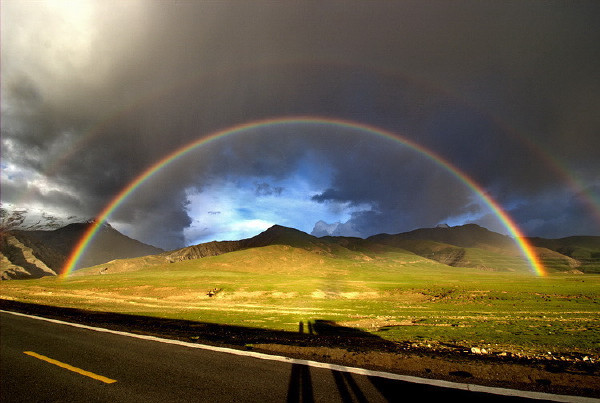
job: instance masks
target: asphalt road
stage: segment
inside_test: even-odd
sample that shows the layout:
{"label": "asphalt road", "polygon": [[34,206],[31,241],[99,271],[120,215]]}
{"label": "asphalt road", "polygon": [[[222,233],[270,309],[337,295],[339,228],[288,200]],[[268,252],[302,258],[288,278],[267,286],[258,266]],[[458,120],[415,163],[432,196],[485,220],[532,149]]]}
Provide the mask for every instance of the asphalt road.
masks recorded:
{"label": "asphalt road", "polygon": [[[411,401],[418,399],[428,401],[509,401],[540,401],[419,384],[348,372],[339,367],[326,368],[304,365],[300,361],[283,362],[165,343],[69,326],[0,312],[0,402],[41,402],[58,401],[81,402],[222,402],[309,402],[313,401],[334,402],[350,402]],[[58,366],[57,362],[116,381],[110,383]],[[39,357],[46,357],[55,363],[51,363]]]}

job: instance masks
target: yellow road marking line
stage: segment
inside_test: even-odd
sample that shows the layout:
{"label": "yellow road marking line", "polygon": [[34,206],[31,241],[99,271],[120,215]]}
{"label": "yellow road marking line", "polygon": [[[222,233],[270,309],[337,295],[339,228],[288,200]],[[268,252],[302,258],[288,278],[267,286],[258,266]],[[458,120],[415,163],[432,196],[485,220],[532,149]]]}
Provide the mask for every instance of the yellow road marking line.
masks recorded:
{"label": "yellow road marking line", "polygon": [[47,362],[80,374],[86,376],[90,377],[108,384],[117,382],[117,381],[94,373],[87,371],[53,359],[37,353],[30,351],[24,351],[24,354],[26,354]]}

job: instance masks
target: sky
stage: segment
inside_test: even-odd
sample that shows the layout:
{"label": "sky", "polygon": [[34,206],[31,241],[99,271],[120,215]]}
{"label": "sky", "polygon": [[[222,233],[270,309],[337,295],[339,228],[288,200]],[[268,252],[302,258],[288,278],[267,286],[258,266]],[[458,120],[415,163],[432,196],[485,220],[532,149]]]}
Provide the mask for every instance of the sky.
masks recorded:
{"label": "sky", "polygon": [[1,202],[4,208],[19,208],[64,217],[94,217],[147,168],[189,143],[241,124],[268,119],[303,116],[342,120],[372,126],[396,134],[398,141],[356,128],[297,122],[261,126],[228,134],[199,146],[165,166],[138,187],[109,217],[110,224],[131,237],[167,249],[209,241],[248,238],[276,223],[312,233],[367,237],[381,232],[396,233],[442,224],[457,225],[473,222],[502,233],[509,233],[480,195],[440,164],[406,142],[441,158],[474,182],[506,212],[525,235],[553,238],[575,235],[600,235],[600,27],[597,23],[600,7],[598,1],[322,1],[316,2],[105,0],[49,1],[1,0]]}

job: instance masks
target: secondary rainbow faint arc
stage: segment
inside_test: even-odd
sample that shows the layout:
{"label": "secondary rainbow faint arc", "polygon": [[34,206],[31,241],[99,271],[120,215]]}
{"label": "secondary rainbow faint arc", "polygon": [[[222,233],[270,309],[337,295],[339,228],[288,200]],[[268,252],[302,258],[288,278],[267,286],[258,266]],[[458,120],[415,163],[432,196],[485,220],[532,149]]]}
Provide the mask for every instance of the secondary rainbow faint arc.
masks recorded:
{"label": "secondary rainbow faint arc", "polygon": [[67,277],[72,271],[90,243],[102,225],[116,208],[145,181],[158,171],[173,161],[199,146],[206,144],[218,138],[248,130],[277,125],[290,124],[311,124],[326,125],[364,131],[396,141],[420,153],[437,164],[443,167],[480,196],[483,201],[490,207],[510,233],[536,273],[541,276],[546,275],[546,271],[530,244],[512,219],[492,197],[488,195],[484,189],[464,173],[442,157],[418,144],[390,131],[370,125],[346,120],[332,118],[309,116],[295,116],[293,117],[279,117],[247,122],[220,130],[192,142],[172,152],[150,166],[127,185],[104,208],[97,216],[95,221],[85,232],[69,256],[60,274],[61,279]]}
{"label": "secondary rainbow faint arc", "polygon": [[[307,61],[303,59],[286,59],[264,60],[260,62],[237,66],[224,70],[205,72],[199,71],[193,75],[180,78],[166,86],[154,88],[133,102],[110,114],[97,125],[91,128],[70,147],[68,151],[49,165],[44,172],[45,176],[51,176],[57,172],[64,163],[77,153],[94,138],[102,133],[102,129],[107,126],[115,120],[148,103],[156,100],[168,93],[186,87],[193,83],[225,76],[238,72],[246,72],[253,68],[304,64],[308,65],[341,67],[346,68],[360,68],[387,76],[399,77],[405,81],[427,90],[432,90],[443,95],[449,99],[455,99],[486,117],[530,149],[555,173],[561,177],[577,196],[581,199],[598,223],[600,223],[600,200],[589,191],[585,183],[581,180],[542,144],[534,141],[523,132],[508,124],[497,115],[466,98],[461,94],[452,91],[433,82],[427,81],[416,76],[407,76],[387,67],[365,63],[347,63],[334,59],[323,59]],[[20,199],[25,200],[33,194],[32,189]]]}

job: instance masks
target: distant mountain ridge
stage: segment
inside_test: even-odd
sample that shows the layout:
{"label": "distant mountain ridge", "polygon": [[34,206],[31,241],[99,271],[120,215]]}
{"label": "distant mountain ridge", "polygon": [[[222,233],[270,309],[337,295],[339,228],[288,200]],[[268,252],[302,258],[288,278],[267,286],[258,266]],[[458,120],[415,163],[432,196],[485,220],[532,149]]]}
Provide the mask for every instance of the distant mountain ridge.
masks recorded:
{"label": "distant mountain ridge", "polygon": [[[89,267],[113,260],[153,255],[151,260],[174,262],[215,256],[247,249],[279,245],[307,251],[314,254],[332,257],[348,257],[367,261],[389,253],[408,253],[450,266],[461,267],[473,267],[485,270],[513,271],[524,266],[524,258],[514,239],[473,224],[459,226],[439,226],[435,228],[425,228],[398,234],[378,234],[365,239],[352,237],[336,236],[317,237],[295,229],[276,225],[253,237],[236,241],[213,241],[166,252],[162,250],[127,237],[108,225],[103,226],[79,263],[79,267]],[[2,234],[2,279],[30,278],[56,274],[61,269],[67,256],[91,223],[69,224],[55,231],[10,231]],[[588,236],[576,236],[560,239],[528,238],[548,271],[566,271],[586,273],[600,273],[600,237]]]}
{"label": "distant mountain ridge", "polygon": [[[36,278],[59,273],[72,250],[90,226],[94,224],[93,220],[81,223],[72,223],[55,230],[15,230],[0,232],[0,257],[2,264],[0,275],[3,280],[10,279]],[[130,258],[161,253],[162,249],[148,245],[123,235],[108,224],[104,223],[78,263],[78,267],[86,267],[116,259]]]}
{"label": "distant mountain ridge", "polygon": [[187,260],[218,255],[239,250],[274,245],[285,245],[314,251],[326,248],[330,248],[327,243],[320,240],[316,237],[295,229],[278,225],[274,225],[265,231],[253,237],[236,241],[214,241],[182,248],[174,251],[166,252],[162,254],[170,261],[174,261]]}
{"label": "distant mountain ridge", "polygon": [[408,232],[393,235],[385,234],[381,234],[372,236],[366,239],[374,242],[392,244],[396,241],[401,240],[424,240],[440,242],[456,246],[465,247],[504,248],[509,248],[514,247],[515,241],[511,237],[494,232],[487,229],[476,224],[465,224],[465,225],[453,227],[445,226],[440,226],[433,228],[426,228],[418,229]]}
{"label": "distant mountain ridge", "polygon": [[[512,270],[515,260],[522,260],[521,251],[513,238],[489,230],[475,224],[467,224],[459,227],[439,226],[435,228],[425,228],[398,234],[377,234],[366,239],[340,236],[329,236],[317,237],[292,228],[276,225],[254,237],[237,241],[210,242],[181,249],[163,254],[169,261],[175,261],[214,256],[239,250],[274,245],[283,245],[307,250],[314,253],[334,256],[345,253],[357,252],[372,257],[384,252],[394,250],[403,250],[450,266],[461,267],[476,267],[488,270]],[[529,238],[546,268],[552,271],[600,272],[600,237],[572,237],[554,240],[539,238]]]}

